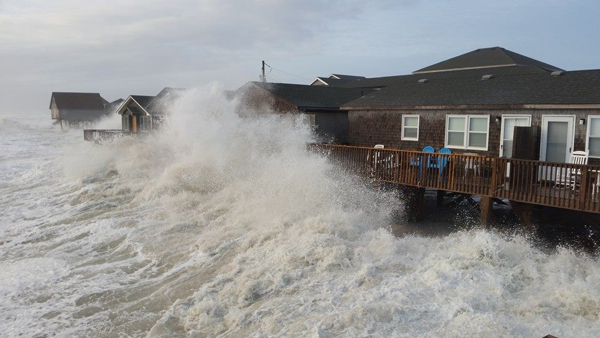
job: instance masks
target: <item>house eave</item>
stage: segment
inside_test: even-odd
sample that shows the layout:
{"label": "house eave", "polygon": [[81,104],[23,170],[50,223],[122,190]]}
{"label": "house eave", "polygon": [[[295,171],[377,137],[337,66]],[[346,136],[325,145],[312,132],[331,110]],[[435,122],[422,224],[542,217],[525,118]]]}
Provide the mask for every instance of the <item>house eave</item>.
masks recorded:
{"label": "house eave", "polygon": [[511,109],[509,110],[520,109],[547,110],[558,109],[600,109],[600,104],[500,104],[487,104],[483,105],[426,105],[404,106],[362,106],[358,107],[352,106],[343,106],[339,109],[352,111],[363,110],[454,110],[477,109],[487,109],[494,110]]}

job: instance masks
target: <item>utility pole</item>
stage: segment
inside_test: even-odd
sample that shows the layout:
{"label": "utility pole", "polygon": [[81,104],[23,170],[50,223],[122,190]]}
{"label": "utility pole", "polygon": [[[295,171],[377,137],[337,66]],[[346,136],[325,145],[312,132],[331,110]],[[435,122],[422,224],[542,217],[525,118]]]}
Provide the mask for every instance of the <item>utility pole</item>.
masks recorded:
{"label": "utility pole", "polygon": [[266,82],[265,67],[265,62],[266,61],[262,60],[262,71],[261,82]]}

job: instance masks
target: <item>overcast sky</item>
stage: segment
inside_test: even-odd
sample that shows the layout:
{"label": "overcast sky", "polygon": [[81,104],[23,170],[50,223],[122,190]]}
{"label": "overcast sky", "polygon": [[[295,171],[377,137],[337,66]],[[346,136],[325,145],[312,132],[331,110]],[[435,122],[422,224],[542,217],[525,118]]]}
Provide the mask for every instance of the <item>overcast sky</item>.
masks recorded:
{"label": "overcast sky", "polygon": [[266,77],[271,82],[309,83],[317,76],[326,76],[333,73],[373,76],[406,74],[439,61],[482,47],[500,46],[568,70],[600,68],[600,23],[597,16],[600,11],[600,0],[514,0],[492,1],[470,0],[393,0],[373,1],[335,0],[328,1],[226,0],[179,1],[145,0],[95,1],[59,0],[0,0],[0,114],[30,113],[50,116],[48,108],[51,91],[98,92],[109,101],[132,94],[155,95],[164,87],[193,87],[217,80],[229,89],[235,89],[247,82],[258,80],[263,59],[274,68]]}

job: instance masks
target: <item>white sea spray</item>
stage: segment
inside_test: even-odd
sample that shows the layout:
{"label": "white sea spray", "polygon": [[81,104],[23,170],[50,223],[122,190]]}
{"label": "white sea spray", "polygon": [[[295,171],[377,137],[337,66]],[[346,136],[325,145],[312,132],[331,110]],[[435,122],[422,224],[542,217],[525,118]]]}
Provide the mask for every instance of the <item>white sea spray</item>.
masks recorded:
{"label": "white sea spray", "polygon": [[83,142],[81,130],[62,131],[10,116],[0,120],[0,300],[0,331],[8,336],[54,334],[61,336],[398,336],[402,337],[527,336],[540,337],[546,335],[587,337],[600,336],[600,266],[595,258],[565,248],[553,253],[542,252],[520,236],[511,237],[487,230],[459,231],[443,237],[426,237],[408,234],[395,238],[388,230],[393,210],[403,207],[395,194],[377,191],[366,182],[349,177],[322,157],[306,150],[313,137],[300,118],[258,112],[238,115],[235,102],[225,100],[218,85],[193,89],[172,105],[173,117],[160,133],[148,139],[124,138],[103,146]]}

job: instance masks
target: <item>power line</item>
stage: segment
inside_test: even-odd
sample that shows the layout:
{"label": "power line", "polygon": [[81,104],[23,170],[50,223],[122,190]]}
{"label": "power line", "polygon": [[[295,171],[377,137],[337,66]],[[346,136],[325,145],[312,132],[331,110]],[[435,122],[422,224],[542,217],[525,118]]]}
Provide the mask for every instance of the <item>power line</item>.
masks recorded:
{"label": "power line", "polygon": [[268,68],[270,69],[269,74],[273,70],[286,74],[292,76],[306,80],[310,81],[314,79],[312,79],[308,78],[291,73],[278,69],[267,64],[263,62],[263,75],[264,73],[264,66],[270,67]]}

